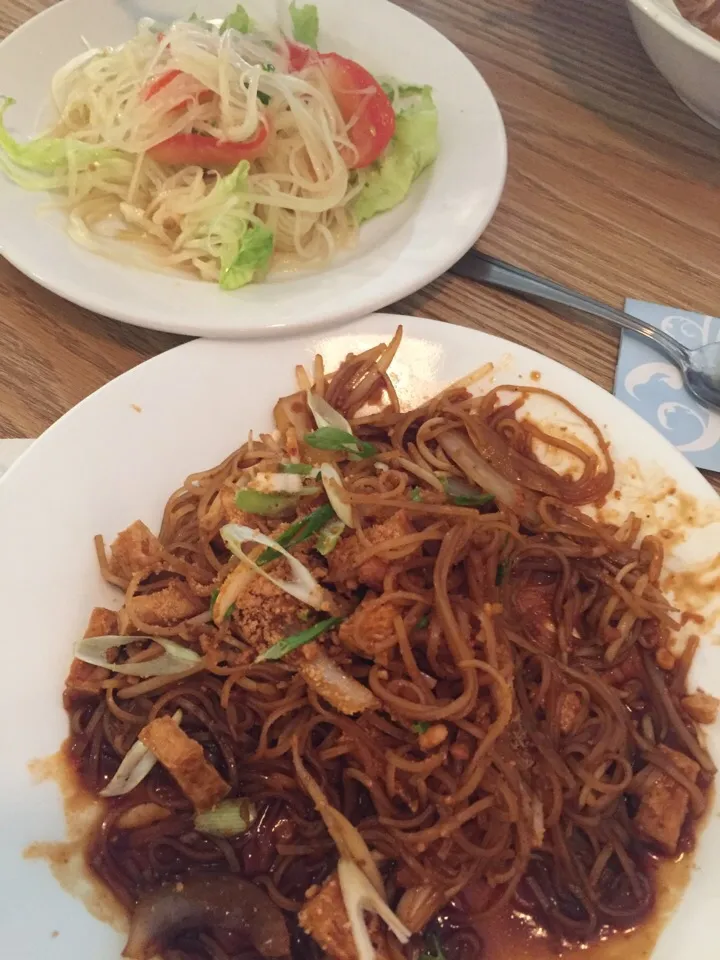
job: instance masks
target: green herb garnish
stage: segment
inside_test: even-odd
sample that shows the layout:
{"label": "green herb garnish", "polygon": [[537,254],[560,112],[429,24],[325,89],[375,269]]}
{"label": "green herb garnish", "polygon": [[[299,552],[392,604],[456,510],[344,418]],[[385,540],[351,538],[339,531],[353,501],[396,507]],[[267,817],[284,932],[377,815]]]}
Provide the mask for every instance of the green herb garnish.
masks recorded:
{"label": "green herb garnish", "polygon": [[377,454],[377,448],[372,444],[358,439],[348,432],[335,427],[321,427],[315,431],[305,435],[304,439],[307,444],[317,449],[349,453],[352,459],[365,459]]}
{"label": "green herb garnish", "polygon": [[[325,504],[292,524],[275,539],[279,545],[288,549],[306,540],[336,516],[332,506]],[[260,567],[281,555],[272,548],[267,548],[258,558],[257,563]]]}
{"label": "green herb garnish", "polygon": [[229,14],[222,23],[219,29],[220,34],[225,32],[229,29],[233,29],[240,33],[246,34],[250,32],[252,28],[252,22],[247,12],[242,5],[239,4],[233,13]]}
{"label": "green herb garnish", "polygon": [[455,505],[461,506],[476,507],[487,505],[495,500],[494,495],[482,492],[482,491],[460,481],[453,477],[443,479],[443,487],[448,498]]}
{"label": "green herb garnish", "polygon": [[293,31],[293,36],[296,41],[317,50],[319,27],[319,19],[317,6],[313,4],[298,6],[296,2],[292,0],[289,7]]}
{"label": "green herb garnish", "polygon": [[214,589],[210,596],[210,612],[212,616],[215,603],[219,594],[219,589]]}
{"label": "green herb garnish", "polygon": [[285,474],[293,474],[308,475],[314,472],[317,468],[309,464],[299,463],[281,463],[279,467],[279,472]]}
{"label": "green herb garnish", "polygon": [[417,502],[422,502],[422,489],[416,486],[411,489],[410,499]]}
{"label": "green herb garnish", "polygon": [[425,629],[429,624],[429,615],[425,614],[424,616],[419,619],[416,625],[416,628],[421,629]]}
{"label": "green herb garnish", "polygon": [[235,602],[232,602],[228,607],[223,617],[224,620],[229,620],[232,614],[235,609]]}
{"label": "green herb garnish", "polygon": [[238,508],[249,513],[262,516],[274,516],[286,510],[296,502],[297,496],[279,493],[270,494],[248,488],[244,488],[237,491],[235,498],[235,503]]}
{"label": "green herb garnish", "polygon": [[423,734],[428,730],[430,726],[429,722],[423,721],[413,722],[412,727],[413,731],[419,734]]}
{"label": "green herb garnish", "polygon": [[292,651],[310,642],[322,633],[334,627],[344,621],[342,617],[333,617],[320,622],[309,628],[296,634],[286,637],[274,644],[267,650],[256,658],[255,663],[270,660],[279,660]]}
{"label": "green herb garnish", "polygon": [[318,533],[316,544],[316,548],[319,553],[324,556],[328,556],[335,548],[340,539],[345,528],[345,523],[338,518],[334,518],[324,525]]}

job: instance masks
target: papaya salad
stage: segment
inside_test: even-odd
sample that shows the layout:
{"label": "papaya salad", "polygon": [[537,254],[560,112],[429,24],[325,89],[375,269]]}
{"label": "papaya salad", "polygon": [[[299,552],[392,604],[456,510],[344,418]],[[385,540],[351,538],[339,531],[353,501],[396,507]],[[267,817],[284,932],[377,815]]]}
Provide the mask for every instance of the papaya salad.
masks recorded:
{"label": "papaya salad", "polygon": [[290,4],[287,29],[256,23],[240,5],[221,22],[192,17],[169,24],[142,19],[133,38],[117,48],[88,51],[65,65],[52,79],[52,97],[59,116],[50,133],[25,143],[15,140],[5,125],[5,114],[15,101],[6,97],[0,104],[0,170],[23,189],[54,193],[67,215],[67,231],[76,243],[116,260],[160,268],[175,268],[230,291],[264,278],[269,272],[321,266],[353,243],[359,224],[402,203],[418,175],[435,160],[438,150],[437,115],[430,86],[411,86],[392,78],[376,78],[364,66],[335,52],[318,51],[319,20],[316,6]]}

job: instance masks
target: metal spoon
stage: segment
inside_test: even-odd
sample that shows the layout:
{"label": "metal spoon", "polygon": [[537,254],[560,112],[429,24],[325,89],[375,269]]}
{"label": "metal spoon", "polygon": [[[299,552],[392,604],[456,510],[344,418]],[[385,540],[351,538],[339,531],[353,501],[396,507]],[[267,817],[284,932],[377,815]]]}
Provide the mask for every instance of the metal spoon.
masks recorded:
{"label": "metal spoon", "polygon": [[499,260],[472,250],[450,268],[450,272],[491,286],[498,287],[547,304],[558,304],[579,311],[578,319],[592,326],[591,316],[600,318],[650,340],[679,367],[688,390],[701,404],[720,410],[720,341],[690,350],[663,331],[653,327],[617,309],[561,285]]}

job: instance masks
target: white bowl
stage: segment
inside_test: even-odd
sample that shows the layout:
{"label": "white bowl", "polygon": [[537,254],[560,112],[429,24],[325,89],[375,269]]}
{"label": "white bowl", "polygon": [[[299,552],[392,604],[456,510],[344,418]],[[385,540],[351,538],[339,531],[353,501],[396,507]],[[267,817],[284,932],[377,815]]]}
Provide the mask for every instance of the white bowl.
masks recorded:
{"label": "white bowl", "polygon": [[720,41],[714,39],[683,18],[672,0],[628,0],[629,11],[641,43],[654,64],[670,83],[678,95],[693,111],[716,127],[720,127]]}

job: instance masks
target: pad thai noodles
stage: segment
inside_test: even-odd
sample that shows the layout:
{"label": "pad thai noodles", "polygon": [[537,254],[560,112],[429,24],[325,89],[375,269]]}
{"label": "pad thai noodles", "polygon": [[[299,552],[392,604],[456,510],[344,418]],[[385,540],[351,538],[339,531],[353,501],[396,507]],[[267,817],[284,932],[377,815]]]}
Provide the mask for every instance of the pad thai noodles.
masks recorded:
{"label": "pad thai noodles", "polygon": [[697,27],[716,39],[720,39],[720,2],[716,0],[676,0],[676,4],[679,11],[683,16]]}
{"label": "pad thai noodles", "polygon": [[[24,189],[54,191],[66,212],[69,235],[78,243],[115,260],[181,270],[230,290],[263,278],[269,271],[321,266],[353,242],[359,223],[402,203],[416,177],[434,161],[438,149],[437,116],[430,88],[375,78],[364,66],[335,52],[319,52],[317,8],[291,4],[288,18],[293,34],[253,22],[241,5],[220,24],[196,18],[167,25],[143,19],[134,38],[114,49],[92,50],[65,65],[52,80],[52,95],[59,119],[50,134],[25,144],[16,141],[0,123],[0,169]],[[13,101],[6,98],[0,107],[2,121]]]}
{"label": "pad thai noodles", "polygon": [[[614,487],[614,466],[602,432],[567,400],[553,398],[591,431],[597,448],[552,436],[526,416],[526,403],[549,392],[534,384],[479,390],[480,369],[413,410],[402,410],[388,370],[402,338],[401,327],[390,342],[348,357],[331,373],[318,355],[311,370],[297,369],[298,391],[276,402],[274,432],[252,437],[214,468],[191,475],[169,499],[157,534],[137,520],[109,546],[95,538],[101,573],[122,595],[118,610],[96,608],[77,644],[63,696],[70,720],[68,756],[84,787],[105,804],[87,853],[90,867],[128,912],[130,933],[122,956],[136,960],[258,960],[261,956],[349,960],[476,960],[483,955],[482,924],[503,909],[533,918],[553,944],[588,944],[642,924],[654,907],[657,863],[688,848],[717,770],[697,726],[715,721],[719,702],[686,686],[698,636],[681,643],[681,617],[660,590],[664,545],[631,514],[618,526],[593,519],[583,508],[602,502]],[[539,458],[539,444],[571,458],[580,469],[558,473]]]}

